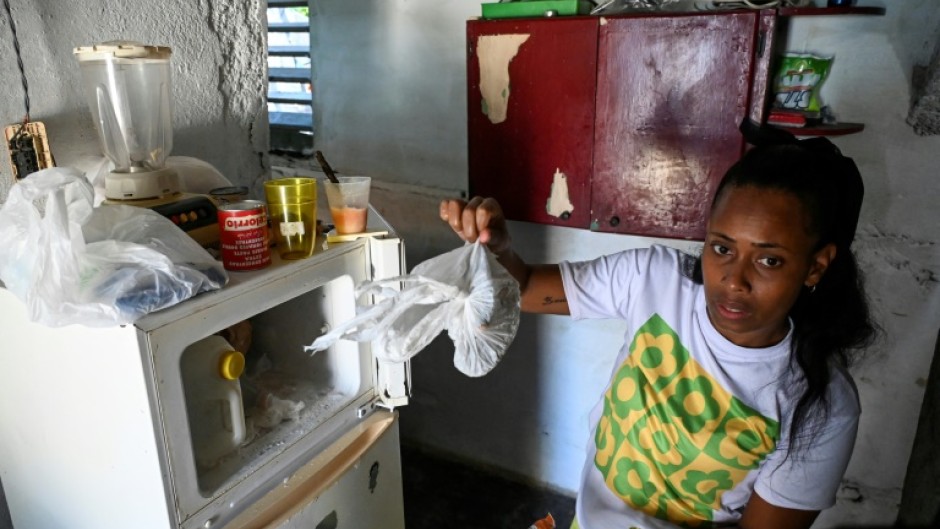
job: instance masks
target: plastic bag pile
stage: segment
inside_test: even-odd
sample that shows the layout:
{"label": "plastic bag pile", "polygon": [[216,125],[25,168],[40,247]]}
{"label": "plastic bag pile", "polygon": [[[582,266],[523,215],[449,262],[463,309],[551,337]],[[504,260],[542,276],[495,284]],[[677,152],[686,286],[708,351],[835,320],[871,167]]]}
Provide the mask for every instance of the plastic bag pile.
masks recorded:
{"label": "plastic bag pile", "polygon": [[422,350],[439,334],[446,329],[455,346],[454,365],[462,373],[474,377],[485,375],[497,364],[515,337],[520,322],[520,294],[518,282],[496,260],[495,256],[481,243],[473,243],[420,263],[408,275],[360,284],[357,288],[356,297],[374,295],[378,301],[374,305],[360,306],[357,316],[341,324],[304,349],[314,352],[326,349],[341,338],[360,342],[372,340],[374,354],[380,359],[396,362],[406,361]]}
{"label": "plastic bag pile", "polygon": [[95,327],[130,323],[147,313],[176,304],[200,292],[221,288],[229,279],[222,264],[168,219],[146,208],[117,205],[93,207],[94,193],[92,186],[80,172],[69,168],[53,168],[34,173],[13,186],[0,212],[0,277],[5,287],[25,303],[30,319],[51,326],[81,324]]}

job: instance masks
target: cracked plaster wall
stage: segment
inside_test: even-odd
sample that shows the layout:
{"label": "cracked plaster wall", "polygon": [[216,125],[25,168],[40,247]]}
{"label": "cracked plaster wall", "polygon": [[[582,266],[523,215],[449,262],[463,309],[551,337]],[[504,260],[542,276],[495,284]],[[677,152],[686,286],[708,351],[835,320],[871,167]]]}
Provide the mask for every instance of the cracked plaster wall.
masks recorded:
{"label": "cracked plaster wall", "polygon": [[[907,120],[917,133],[923,135],[935,135],[940,134],[940,41],[937,41],[933,55],[928,64],[919,65],[915,68],[914,83],[914,95],[911,110]],[[940,35],[940,26],[933,34]]]}
{"label": "cracked plaster wall", "polygon": [[[84,0],[21,0],[11,3],[30,89],[31,119],[45,122],[53,155],[60,166],[68,165],[85,156],[101,156],[97,138],[82,92],[79,67],[72,54],[73,47],[120,39],[172,47],[174,147],[171,154],[196,157],[211,163],[235,183],[251,186],[256,196],[261,196],[261,181],[268,176],[268,123],[264,94],[266,90],[266,35],[263,0],[164,0],[159,2]],[[22,90],[6,13],[0,10],[0,127],[21,121],[24,113]],[[0,151],[0,200],[4,199],[12,182],[8,154],[4,147]]]}

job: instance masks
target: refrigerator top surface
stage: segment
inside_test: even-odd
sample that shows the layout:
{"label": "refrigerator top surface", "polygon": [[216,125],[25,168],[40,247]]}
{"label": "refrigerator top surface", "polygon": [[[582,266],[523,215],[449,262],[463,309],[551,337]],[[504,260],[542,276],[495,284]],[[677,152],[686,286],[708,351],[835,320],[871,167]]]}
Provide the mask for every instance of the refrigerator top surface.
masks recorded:
{"label": "refrigerator top surface", "polygon": [[142,332],[149,332],[197,312],[225,303],[251,289],[258,288],[288,277],[304,269],[315,267],[350,252],[362,251],[368,241],[364,239],[341,243],[332,243],[327,250],[322,249],[324,241],[323,237],[318,237],[317,250],[310,258],[298,260],[281,260],[276,251],[272,251],[272,264],[264,269],[240,272],[229,271],[229,282],[221,289],[200,294],[171,307],[146,315],[133,324]]}

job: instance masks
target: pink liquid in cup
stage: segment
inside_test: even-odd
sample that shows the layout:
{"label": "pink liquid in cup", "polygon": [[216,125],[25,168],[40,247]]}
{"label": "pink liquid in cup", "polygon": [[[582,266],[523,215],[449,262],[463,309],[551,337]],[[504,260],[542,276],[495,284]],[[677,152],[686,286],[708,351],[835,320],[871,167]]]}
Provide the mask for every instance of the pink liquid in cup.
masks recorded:
{"label": "pink liquid in cup", "polygon": [[335,208],[331,207],[330,209],[337,233],[342,234],[359,233],[365,230],[367,219],[367,208],[361,208],[349,207]]}
{"label": "pink liquid in cup", "polygon": [[337,182],[324,182],[332,218],[337,234],[353,234],[365,232],[367,226],[369,193],[372,178],[361,176],[339,176]]}

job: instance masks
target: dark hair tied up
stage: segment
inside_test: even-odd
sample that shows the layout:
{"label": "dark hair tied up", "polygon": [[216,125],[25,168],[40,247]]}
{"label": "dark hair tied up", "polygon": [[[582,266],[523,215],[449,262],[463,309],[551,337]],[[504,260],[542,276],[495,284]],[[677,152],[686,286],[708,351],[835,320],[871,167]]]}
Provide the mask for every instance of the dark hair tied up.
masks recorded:
{"label": "dark hair tied up", "polygon": [[831,235],[837,247],[848,248],[853,241],[856,231],[864,193],[863,181],[856,165],[852,159],[843,155],[836,145],[827,139],[822,137],[799,140],[790,132],[777,128],[758,125],[745,117],[739,128],[745,140],[756,147],[779,145],[794,145],[812,152],[822,167],[824,173],[831,176],[828,187],[828,195],[835,210],[835,232]]}

